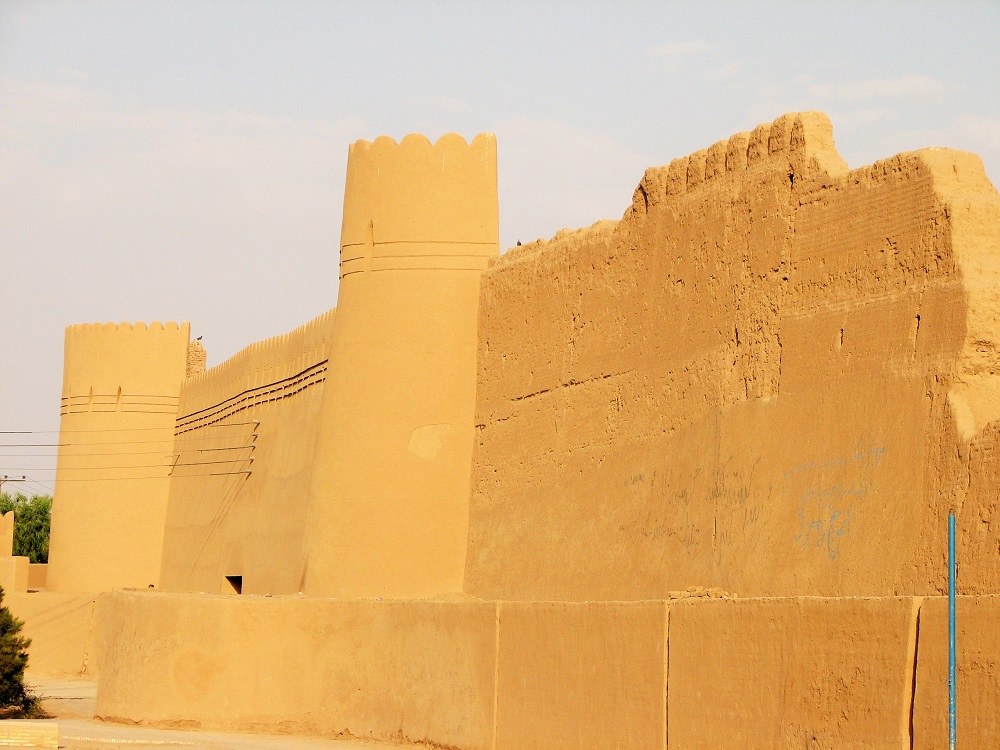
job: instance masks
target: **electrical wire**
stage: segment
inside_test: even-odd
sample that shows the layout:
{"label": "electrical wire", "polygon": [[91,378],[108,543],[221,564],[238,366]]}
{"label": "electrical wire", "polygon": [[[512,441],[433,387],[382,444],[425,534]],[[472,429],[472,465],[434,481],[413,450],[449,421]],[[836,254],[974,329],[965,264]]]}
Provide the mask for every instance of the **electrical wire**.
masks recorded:
{"label": "electrical wire", "polygon": [[[32,448],[50,448],[54,450],[43,453],[2,453],[0,458],[17,459],[28,457],[70,459],[76,457],[102,457],[109,459],[144,455],[178,459],[187,454],[255,451],[256,429],[261,422],[253,421],[211,423],[178,433],[176,425],[157,427],[38,430],[0,430],[0,435],[18,436],[43,435],[101,435],[107,433],[170,433],[162,438],[137,440],[130,437],[123,440],[78,442],[74,440],[47,443],[26,442],[0,443],[0,447],[19,451]],[[203,460],[122,466],[60,466],[58,482],[94,482],[173,478],[191,478],[207,476],[227,477],[248,479],[253,456],[214,460]],[[74,477],[65,474],[78,471],[96,471],[119,472],[146,468],[167,469],[167,473],[150,476],[100,476]],[[173,469],[181,467],[208,467],[212,465],[230,465],[234,470],[187,473],[172,475]],[[75,452],[71,450],[105,446],[123,448],[162,445],[160,449]],[[17,471],[51,475],[57,473],[57,469],[36,467],[5,468],[11,472]],[[52,487],[33,478],[27,478],[25,484],[42,490],[51,497],[56,493]],[[241,428],[238,435],[217,432],[200,436],[187,436],[183,432],[222,430],[226,428]],[[195,447],[198,443],[228,441],[241,437],[240,444],[208,447]],[[238,463],[247,463],[247,469],[235,469]],[[166,450],[179,445],[180,450]],[[246,427],[252,428],[248,435]]]}
{"label": "electrical wire", "polygon": [[[38,447],[62,447],[85,446],[108,445],[142,445],[162,443],[174,444],[174,436],[162,439],[152,440],[106,441],[70,442],[48,443],[0,443],[0,447],[7,448]],[[183,437],[184,442],[195,441],[217,441],[224,438],[213,436],[206,436],[204,437]]]}
{"label": "electrical wire", "polygon": [[[55,493],[53,490],[47,486],[31,478],[26,478],[26,484],[33,485],[38,488],[44,491],[40,494],[51,496]],[[38,495],[38,489],[33,489],[32,492],[36,495]]]}
{"label": "electrical wire", "polygon": [[53,488],[31,477],[28,477],[27,481],[32,484],[44,490],[48,493],[53,495],[54,491]]}
{"label": "electrical wire", "polygon": [[[90,466],[78,467],[62,466],[57,470],[60,472],[64,471],[103,470],[115,471],[120,470],[142,468],[167,468],[193,466],[200,466],[212,464],[227,464],[239,462],[253,462],[252,458],[186,463],[147,464],[126,466]],[[49,470],[36,467],[8,467],[4,471],[58,471],[55,469]]]}
{"label": "electrical wire", "polygon": [[[27,487],[33,496],[43,495],[52,496],[54,493],[52,489],[30,477],[25,476],[24,481],[26,485],[33,485],[43,491],[39,494],[38,489],[32,489],[31,487]],[[4,493],[14,495],[21,494],[27,496],[27,493],[15,491],[14,493]]]}
{"label": "electrical wire", "polygon": [[[83,453],[79,452],[63,453],[63,457],[92,456],[122,456],[145,455],[159,455],[166,456],[177,455],[183,452],[197,452],[226,451],[252,449],[256,446],[252,444],[228,447],[204,448],[197,448],[192,450],[174,451],[163,451],[159,450],[147,451],[127,451]],[[58,451],[44,453],[0,453],[0,458],[45,457],[56,457],[60,455]],[[94,444],[75,444],[82,446],[88,446]]]}
{"label": "electrical wire", "polygon": [[[5,434],[48,434],[71,433],[116,432],[153,431],[174,430],[174,426],[166,426],[164,427],[128,428],[109,428],[41,430],[19,431],[4,431],[0,430],[0,435]],[[253,420],[246,422],[240,422],[213,424],[205,426],[218,428],[240,426],[256,426],[260,424],[259,421]]]}
{"label": "electrical wire", "polygon": [[210,476],[224,476],[245,475],[249,476],[252,472],[248,470],[243,471],[227,472],[213,472],[197,474],[183,475],[173,477],[169,474],[164,474],[148,476],[130,477],[67,478],[63,477],[59,477],[59,483],[68,482],[97,482],[116,481],[137,480],[160,479],[181,479]]}

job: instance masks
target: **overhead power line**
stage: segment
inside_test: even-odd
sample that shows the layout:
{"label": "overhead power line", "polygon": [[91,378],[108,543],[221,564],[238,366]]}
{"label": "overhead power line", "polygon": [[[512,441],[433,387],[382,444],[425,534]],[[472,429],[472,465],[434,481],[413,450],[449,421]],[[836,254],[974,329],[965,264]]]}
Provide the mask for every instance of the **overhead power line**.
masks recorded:
{"label": "overhead power line", "polygon": [[[0,447],[9,448],[34,447],[63,447],[109,445],[128,445],[161,444],[174,444],[174,437],[154,440],[103,441],[74,442],[52,443],[0,443]],[[207,436],[203,437],[184,437],[179,439],[186,443],[197,441],[217,441],[223,439],[219,437]]]}
{"label": "overhead power line", "polygon": [[[41,494],[50,496],[54,494],[53,490],[47,486],[30,477],[26,477],[25,481],[26,483],[26,487],[33,487],[29,490],[36,495]],[[40,488],[41,492],[38,492]]]}
{"label": "overhead power line", "polygon": [[212,472],[186,475],[182,475],[178,477],[172,477],[168,474],[161,474],[149,476],[127,477],[102,477],[70,478],[60,477],[58,482],[98,482],[128,480],[161,479],[169,478],[180,479],[213,476],[226,476],[245,475],[249,476],[253,473],[249,470],[225,472]]}
{"label": "overhead power line", "polygon": [[26,476],[22,475],[21,477],[12,477],[5,474],[0,476],[0,493],[2,493],[2,489],[4,484],[9,483],[17,483],[26,482],[27,480]]}
{"label": "overhead power line", "polygon": [[29,477],[28,481],[32,484],[40,488],[45,491],[49,494],[54,494],[54,489],[39,481]]}
{"label": "overhead power line", "polygon": [[[253,457],[245,458],[184,463],[146,464],[142,465],[120,466],[83,466],[79,467],[65,466],[60,467],[58,471],[105,470],[121,470],[139,468],[168,468],[188,466],[199,466],[215,464],[231,464],[241,462],[253,462]],[[56,469],[44,469],[36,467],[11,467],[7,470],[14,471],[57,471]],[[21,480],[8,480],[11,481],[23,481]]]}
{"label": "overhead power line", "polygon": [[[64,457],[91,456],[122,456],[145,455],[156,455],[169,456],[183,453],[200,452],[234,451],[252,449],[256,448],[254,444],[245,444],[240,446],[207,448],[199,448],[176,451],[164,451],[160,450],[142,451],[91,452],[87,453],[79,452],[64,453]],[[45,453],[0,453],[0,458],[47,457],[56,457],[60,454],[56,450]],[[89,446],[95,444],[75,444],[79,446]]]}
{"label": "overhead power line", "polygon": [[[160,427],[128,428],[107,428],[40,430],[18,431],[0,431],[0,435],[11,434],[45,434],[123,432],[169,431],[174,432],[175,425]],[[208,424],[198,429],[234,427],[241,426],[256,426],[261,423],[256,420],[243,422],[213,423]]]}

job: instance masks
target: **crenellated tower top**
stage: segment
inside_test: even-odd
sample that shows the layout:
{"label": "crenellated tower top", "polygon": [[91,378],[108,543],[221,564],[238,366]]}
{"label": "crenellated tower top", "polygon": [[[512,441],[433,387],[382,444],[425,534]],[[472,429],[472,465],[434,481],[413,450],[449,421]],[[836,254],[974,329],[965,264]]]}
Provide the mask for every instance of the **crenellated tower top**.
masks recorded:
{"label": "crenellated tower top", "polygon": [[456,258],[466,258],[473,266],[485,267],[485,260],[498,254],[499,246],[496,145],[493,134],[480,134],[467,143],[462,136],[448,133],[432,144],[424,135],[409,134],[398,143],[385,135],[370,141],[359,140],[349,148],[341,244],[341,277],[362,270],[400,270],[444,263],[450,267]]}
{"label": "crenellated tower top", "polygon": [[118,389],[131,394],[169,394],[176,396],[185,374],[190,327],[188,322],[123,322],[79,324],[68,326],[65,333],[65,356],[63,390],[64,400],[93,393],[117,393]]}

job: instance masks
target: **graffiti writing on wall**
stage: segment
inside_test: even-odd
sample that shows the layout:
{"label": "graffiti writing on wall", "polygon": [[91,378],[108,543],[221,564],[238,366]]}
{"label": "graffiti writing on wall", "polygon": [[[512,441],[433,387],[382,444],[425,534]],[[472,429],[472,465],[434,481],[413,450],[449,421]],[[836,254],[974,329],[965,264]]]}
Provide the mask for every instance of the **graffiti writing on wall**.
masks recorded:
{"label": "graffiti writing on wall", "polygon": [[860,441],[853,452],[825,460],[809,461],[798,464],[783,473],[786,486],[791,485],[798,496],[796,514],[798,522],[794,540],[803,550],[821,551],[832,561],[838,557],[842,541],[851,534],[852,524],[856,524],[855,513],[856,502],[865,498],[871,489],[875,471],[887,449],[883,445],[863,445]]}

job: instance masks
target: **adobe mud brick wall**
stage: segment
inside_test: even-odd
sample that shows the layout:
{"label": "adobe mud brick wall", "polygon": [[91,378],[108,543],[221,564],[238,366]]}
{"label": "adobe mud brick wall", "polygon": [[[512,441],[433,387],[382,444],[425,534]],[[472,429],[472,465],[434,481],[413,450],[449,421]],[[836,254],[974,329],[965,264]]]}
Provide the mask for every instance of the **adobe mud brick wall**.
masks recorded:
{"label": "adobe mud brick wall", "polygon": [[917,599],[823,599],[813,598],[679,603],[670,607],[667,711],[669,719],[668,744],[671,749],[723,747],[758,748],[810,747],[825,748],[909,748],[909,731],[916,645]]}
{"label": "adobe mud brick wall", "polygon": [[5,592],[13,592],[27,593],[30,569],[29,558],[21,556],[0,557],[0,584]]}
{"label": "adobe mud brick wall", "polygon": [[480,305],[477,424],[465,592],[488,599],[651,600],[690,586],[719,587],[742,596],[931,594],[945,591],[944,527],[950,507],[960,513],[963,592],[995,592],[1000,569],[996,543],[1000,281],[1000,201],[976,156],[939,148],[907,153],[851,171],[837,154],[825,115],[806,113],[784,117],[662,167],[648,169],[624,218],[510,250],[484,274]]}
{"label": "adobe mud brick wall", "polygon": [[94,651],[94,614],[100,595],[53,592],[9,593],[5,592],[4,603],[18,619],[24,622],[23,634],[30,638],[29,659],[26,671],[29,678],[50,677],[78,677],[85,674],[92,679],[97,676],[97,668],[91,657]]}
{"label": "adobe mud brick wall", "polygon": [[104,645],[94,657],[101,674],[95,714],[102,719],[154,725],[297,733],[418,743],[471,750],[579,747],[662,748],[665,735],[665,603],[522,604],[474,601],[374,601],[281,597],[234,597],[125,591],[104,595],[95,619],[96,641]]}
{"label": "adobe mud brick wall", "polygon": [[514,750],[568,748],[661,748],[666,736],[666,689],[667,607],[665,602],[589,603],[502,602],[499,606],[499,642],[496,694],[496,747]]}
{"label": "adobe mud brick wall", "polygon": [[[708,748],[942,748],[947,711],[946,604],[945,598],[816,598],[729,600],[696,597],[654,602],[591,602],[375,601],[117,592],[101,597],[94,618],[96,650],[89,661],[101,673],[96,712],[103,719],[145,724],[354,737],[472,749],[633,748],[637,750]],[[993,707],[1000,698],[1000,646],[993,625],[1000,614],[999,597],[962,597],[959,601],[959,729],[964,747],[998,747],[1000,730]]]}
{"label": "adobe mud brick wall", "polygon": [[134,592],[109,593],[109,606],[98,613],[97,641],[105,645],[99,657],[101,675],[95,712],[98,718],[174,727],[195,727],[423,742],[433,746],[490,749],[493,727],[496,633],[496,604],[481,602],[389,602],[280,597],[268,598]]}
{"label": "adobe mud brick wall", "polygon": [[175,433],[160,588],[169,591],[204,591],[212,593],[237,593],[229,580],[238,580],[244,593],[293,593],[301,591],[305,568],[304,548],[312,463],[321,421],[323,391],[330,367],[328,352],[336,313],[332,309],[292,331],[251,345],[219,365],[185,380],[181,386]]}
{"label": "adobe mud brick wall", "polygon": [[[984,596],[980,597],[960,597],[956,604],[957,634],[957,732],[960,747],[983,748],[1000,747],[1000,714],[997,710],[1000,692],[1000,596]],[[919,636],[913,712],[913,750],[928,750],[948,747],[948,640],[948,604],[945,598],[936,597],[922,602],[919,614]]]}
{"label": "adobe mud brick wall", "polygon": [[7,557],[13,555],[14,521],[14,511],[9,511],[0,515],[0,557]]}
{"label": "adobe mud brick wall", "polygon": [[48,565],[44,563],[29,563],[28,570],[28,591],[44,589],[47,584],[47,571]]}

